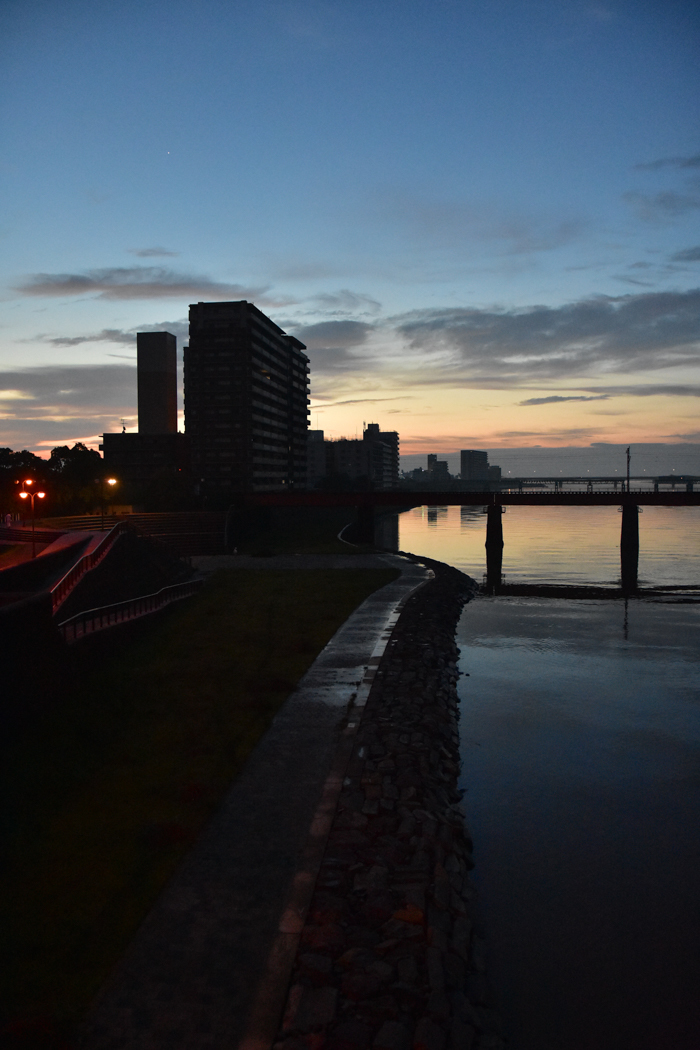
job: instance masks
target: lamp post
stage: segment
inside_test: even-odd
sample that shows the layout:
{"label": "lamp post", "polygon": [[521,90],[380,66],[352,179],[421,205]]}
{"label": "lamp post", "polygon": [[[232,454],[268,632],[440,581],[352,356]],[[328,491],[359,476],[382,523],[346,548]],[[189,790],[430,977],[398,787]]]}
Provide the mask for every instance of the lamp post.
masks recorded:
{"label": "lamp post", "polygon": [[[45,493],[42,491],[31,492],[24,488],[19,494],[20,499],[25,499],[29,498],[31,502],[32,520],[32,558],[36,557],[35,542],[35,498],[45,499]],[[34,483],[32,479],[27,479],[23,482],[23,486],[32,486]]]}
{"label": "lamp post", "polygon": [[99,479],[100,485],[101,511],[101,531],[104,531],[105,506],[104,487],[105,483],[112,487],[117,484],[117,479],[113,478],[105,478],[103,477]]}

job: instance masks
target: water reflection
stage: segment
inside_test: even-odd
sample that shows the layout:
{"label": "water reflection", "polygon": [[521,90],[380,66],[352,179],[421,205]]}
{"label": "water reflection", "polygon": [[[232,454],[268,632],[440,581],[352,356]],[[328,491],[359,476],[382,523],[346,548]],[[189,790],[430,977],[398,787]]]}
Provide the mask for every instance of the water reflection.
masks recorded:
{"label": "water reflection", "polygon": [[[553,507],[509,506],[503,518],[503,572],[506,583],[554,583],[576,585],[620,586],[621,577],[620,553],[621,517],[616,507]],[[639,523],[639,586],[676,586],[700,581],[700,507],[646,507]],[[486,569],[485,545],[487,516],[482,508],[452,507],[416,508],[399,515],[399,548],[446,561],[481,581]]]}
{"label": "water reflection", "polygon": [[690,1050],[697,1047],[700,959],[698,952],[697,858],[700,854],[700,710],[698,695],[700,605],[658,605],[647,602],[480,598],[466,608],[458,632],[462,668],[470,677],[461,679],[463,782],[467,810],[476,845],[476,870],[490,949],[490,974],[506,1021],[511,1050],[590,1050],[595,1047]]}
{"label": "water reflection", "polygon": [[[699,508],[646,507],[639,523],[639,589],[634,596],[619,597],[621,520],[616,508],[510,507],[503,521],[503,564],[497,597],[480,596],[466,607],[458,631],[462,670],[470,675],[460,679],[463,785],[468,821],[474,834],[476,870],[489,947],[489,973],[506,1025],[510,1050],[697,1050],[700,1027],[700,912],[697,889],[700,828],[700,604],[691,604],[700,590]],[[400,548],[454,564],[481,582],[486,566],[486,516],[480,508],[449,507],[431,517],[425,507],[399,515]]]}

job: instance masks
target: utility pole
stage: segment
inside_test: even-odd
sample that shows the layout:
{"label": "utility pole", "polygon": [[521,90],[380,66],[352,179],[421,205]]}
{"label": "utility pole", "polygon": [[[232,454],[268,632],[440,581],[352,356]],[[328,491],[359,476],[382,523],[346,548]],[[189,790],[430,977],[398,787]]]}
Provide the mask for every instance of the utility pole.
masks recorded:
{"label": "utility pole", "polygon": [[627,492],[630,493],[630,461],[631,457],[630,452],[630,446],[628,446],[626,450],[627,468],[626,474],[627,480]]}

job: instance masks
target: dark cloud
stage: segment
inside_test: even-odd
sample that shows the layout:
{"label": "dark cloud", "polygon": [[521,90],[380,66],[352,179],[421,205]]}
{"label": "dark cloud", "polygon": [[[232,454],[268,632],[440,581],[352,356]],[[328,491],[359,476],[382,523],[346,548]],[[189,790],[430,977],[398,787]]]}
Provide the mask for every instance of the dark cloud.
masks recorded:
{"label": "dark cloud", "polygon": [[368,357],[356,352],[366,341],[375,326],[359,321],[345,320],[343,321],[328,321],[295,328],[292,333],[307,346],[311,364],[312,382],[315,375],[318,380],[321,375],[335,375],[342,373],[368,369]]}
{"label": "dark cloud", "polygon": [[645,281],[624,275],[615,275],[614,279],[621,282],[641,287],[654,287],[653,282]]}
{"label": "dark cloud", "polygon": [[598,297],[556,307],[537,306],[513,310],[445,309],[417,311],[394,320],[398,332],[406,339],[408,349],[425,355],[420,381],[445,381],[449,374],[469,380],[496,381],[497,387],[570,376],[580,376],[605,371],[621,373],[700,363],[700,289],[683,292],[644,293],[617,297]]}
{"label": "dark cloud", "polygon": [[85,336],[59,337],[38,336],[37,338],[56,347],[73,347],[83,344],[103,341],[112,343],[128,345],[135,344],[136,340],[135,333],[117,329],[103,329],[101,332]]}
{"label": "dark cloud", "polygon": [[241,299],[260,300],[266,289],[226,284],[214,281],[207,277],[185,274],[159,267],[116,267],[88,271],[83,274],[35,274],[14,289],[24,295],[50,297],[64,297],[80,295],[92,295],[99,299],[120,300],[171,298]]}
{"label": "dark cloud", "polygon": [[313,406],[313,411],[320,411],[327,408],[347,405],[374,404],[392,401],[413,399],[413,395],[400,396],[384,398],[368,398],[352,399],[330,402],[319,404]]}
{"label": "dark cloud", "polygon": [[696,188],[690,187],[688,192],[681,193],[671,190],[663,191],[650,195],[635,191],[630,191],[623,194],[623,199],[635,208],[639,216],[646,221],[655,221],[661,219],[677,218],[700,208],[700,191]]}
{"label": "dark cloud", "polygon": [[83,344],[99,342],[106,342],[123,345],[135,346],[137,332],[144,332],[166,331],[176,336],[181,344],[189,339],[189,323],[187,319],[182,319],[177,321],[168,321],[152,324],[145,324],[129,330],[117,329],[103,329],[101,332],[78,336],[50,336],[42,334],[36,336],[35,340],[44,342],[57,347],[73,347]]}
{"label": "dark cloud", "polygon": [[306,344],[310,350],[333,348],[347,348],[363,344],[366,340],[369,333],[373,330],[373,326],[367,323],[353,320],[327,321],[299,327],[294,330],[294,335]]}
{"label": "dark cloud", "polygon": [[181,253],[177,251],[171,250],[161,247],[147,247],[149,248],[137,249],[128,249],[129,253],[141,258],[166,257],[175,257],[180,255]]}
{"label": "dark cloud", "polygon": [[372,221],[393,226],[401,234],[425,247],[434,248],[460,247],[473,240],[491,242],[500,246],[500,250],[513,255],[551,251],[576,240],[586,228],[586,222],[578,217],[553,219],[549,216],[504,212],[501,207],[487,202],[441,199],[398,193],[393,189],[377,195],[373,205]]}
{"label": "dark cloud", "polygon": [[700,154],[683,157],[679,156],[658,159],[655,161],[635,165],[636,170],[649,171],[659,170],[664,168],[687,169],[700,168]]}
{"label": "dark cloud", "polygon": [[342,289],[334,293],[322,293],[313,297],[313,301],[318,304],[323,312],[346,314],[369,313],[375,314],[381,310],[381,304],[371,296],[346,289]]}
{"label": "dark cloud", "polygon": [[675,262],[700,262],[700,246],[696,246],[679,251],[675,253],[671,256],[671,260]]}
{"label": "dark cloud", "polygon": [[646,397],[655,396],[684,397],[700,397],[700,385],[688,384],[637,384],[631,385],[610,386],[586,388],[597,393],[603,393],[610,397],[621,396]]}
{"label": "dark cloud", "polygon": [[61,417],[85,414],[86,410],[99,414],[119,408],[134,408],[136,403],[136,369],[132,365],[111,365],[93,366],[44,366],[26,369],[0,371],[0,407],[5,414],[11,409],[13,416],[37,419],[53,416]]}
{"label": "dark cloud", "polygon": [[599,395],[585,396],[563,396],[555,395],[544,397],[527,399],[517,403],[522,406],[539,405],[566,402],[586,402],[602,400],[607,400],[610,396],[604,393]]}

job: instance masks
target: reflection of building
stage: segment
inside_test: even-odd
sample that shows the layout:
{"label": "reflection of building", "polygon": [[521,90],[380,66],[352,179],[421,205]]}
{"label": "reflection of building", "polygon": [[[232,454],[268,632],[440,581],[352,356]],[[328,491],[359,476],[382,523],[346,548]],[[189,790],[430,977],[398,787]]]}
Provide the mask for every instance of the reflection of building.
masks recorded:
{"label": "reflection of building", "polygon": [[157,481],[171,481],[187,472],[185,436],[177,433],[176,337],[168,332],[137,333],[137,369],[138,433],[105,433],[100,447],[104,454],[105,469],[123,482],[131,483],[143,491],[135,493],[140,497],[144,496],[146,486]]}
{"label": "reflection of building", "polygon": [[247,301],[192,304],[190,308],[190,344],[185,348],[184,367],[186,432],[189,443],[193,478],[205,493],[222,496],[245,491],[282,491],[306,485],[309,367],[304,344],[283,332],[272,320]]}

